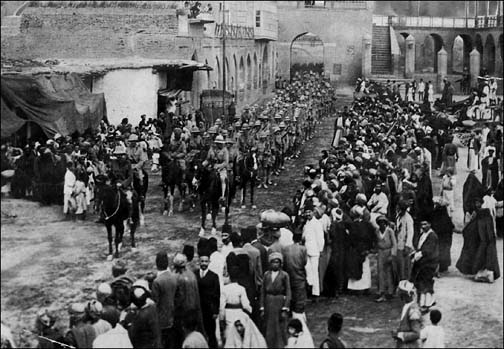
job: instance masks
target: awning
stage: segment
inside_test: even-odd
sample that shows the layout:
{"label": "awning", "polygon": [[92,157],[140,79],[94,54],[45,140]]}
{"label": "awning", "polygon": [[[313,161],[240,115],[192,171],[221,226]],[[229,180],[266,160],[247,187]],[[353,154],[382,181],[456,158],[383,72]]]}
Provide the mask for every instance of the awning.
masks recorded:
{"label": "awning", "polygon": [[163,89],[158,91],[158,95],[166,97],[170,99],[172,98],[176,98],[182,91],[182,89]]}
{"label": "awning", "polygon": [[191,70],[200,70],[209,71],[214,70],[206,64],[202,63],[192,60],[171,60],[166,63],[153,65],[153,69],[160,70],[186,69]]}

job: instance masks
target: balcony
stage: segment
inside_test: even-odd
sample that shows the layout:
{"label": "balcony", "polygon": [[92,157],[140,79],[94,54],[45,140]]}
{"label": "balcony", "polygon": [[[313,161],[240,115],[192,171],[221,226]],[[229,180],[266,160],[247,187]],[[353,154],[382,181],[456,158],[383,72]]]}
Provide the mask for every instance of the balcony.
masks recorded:
{"label": "balcony", "polygon": [[257,40],[276,41],[278,37],[278,35],[277,30],[272,30],[267,28],[261,27],[257,27],[255,28],[254,29],[254,39]]}
{"label": "balcony", "polygon": [[214,33],[215,37],[221,38],[225,35],[225,39],[254,39],[254,28],[245,26],[234,25],[222,24],[216,24]]}
{"label": "balcony", "polygon": [[397,16],[387,16],[373,15],[373,24],[377,26],[389,26],[389,25],[401,27],[422,27],[433,28],[437,27],[446,28],[493,28],[502,26],[502,16],[480,16],[473,18],[461,18],[439,17],[419,17]]}
{"label": "balcony", "polygon": [[216,21],[212,12],[201,12],[197,14],[189,14],[188,16],[189,24],[204,24],[213,23]]}

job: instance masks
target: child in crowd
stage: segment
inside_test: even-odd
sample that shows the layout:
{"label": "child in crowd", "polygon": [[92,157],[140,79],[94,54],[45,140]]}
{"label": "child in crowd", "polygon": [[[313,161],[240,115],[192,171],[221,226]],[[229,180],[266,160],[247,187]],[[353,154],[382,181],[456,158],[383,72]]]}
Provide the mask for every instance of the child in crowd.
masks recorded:
{"label": "child in crowd", "polygon": [[328,321],[328,335],[326,339],[321,343],[320,348],[328,349],[337,348],[346,348],[345,342],[339,338],[339,334],[340,334],[343,323],[343,316],[338,313],[333,313]]}
{"label": "child in crowd", "polygon": [[442,315],[440,311],[436,309],[430,310],[430,318],[432,325],[427,326],[421,330],[420,337],[423,343],[422,346],[424,348],[445,348],[444,337],[444,331],[442,327],[438,325],[441,319]]}

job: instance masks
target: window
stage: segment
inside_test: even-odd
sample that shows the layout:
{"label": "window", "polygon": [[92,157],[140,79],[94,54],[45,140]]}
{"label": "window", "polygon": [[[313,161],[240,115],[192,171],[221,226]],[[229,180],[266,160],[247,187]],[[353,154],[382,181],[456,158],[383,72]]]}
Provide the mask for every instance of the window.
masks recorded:
{"label": "window", "polygon": [[256,25],[255,23],[256,28],[260,27],[261,25],[261,11],[257,10],[256,13]]}

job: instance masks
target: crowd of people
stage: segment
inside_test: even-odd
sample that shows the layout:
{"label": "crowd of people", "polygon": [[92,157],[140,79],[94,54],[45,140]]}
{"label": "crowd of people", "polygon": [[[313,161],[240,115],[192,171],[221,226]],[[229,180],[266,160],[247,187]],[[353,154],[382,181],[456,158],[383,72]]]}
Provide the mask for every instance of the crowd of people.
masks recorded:
{"label": "crowd of people", "polygon": [[[317,302],[320,296],[331,298],[369,294],[373,288],[372,273],[377,273],[376,302],[387,302],[398,296],[405,302],[398,328],[392,335],[398,347],[441,346],[444,341],[434,290],[435,278],[448,274],[453,231],[454,192],[459,156],[452,129],[443,118],[411,101],[392,99],[386,94],[368,97],[365,93],[336,114],[334,140],[321,154],[320,162],[304,167],[305,178],[293,198],[281,211],[289,220],[282,227],[265,222],[245,227],[223,226],[220,240],[215,237],[201,237],[196,246],[187,245],[173,256],[162,250],[156,256],[156,272],[135,281],[120,261],[113,266],[113,280],[97,287],[95,300],[85,304],[74,304],[69,308],[70,328],[65,336],[53,328],[54,318],[45,310],[37,317],[42,345],[64,343],[75,347],[262,348],[304,348],[309,347],[338,348],[347,346],[339,336],[343,321],[341,314],[335,313],[328,320],[328,337],[321,343],[314,343],[305,313],[307,300]],[[233,149],[241,156],[250,150],[258,155],[263,187],[267,188],[271,172],[280,172],[285,157],[296,157],[304,141],[310,139],[320,118],[334,113],[333,92],[320,75],[305,74],[277,92],[275,98],[263,108],[247,108],[228,129],[218,120],[205,132],[201,132],[205,122],[195,117],[185,120],[173,116],[141,122],[136,134],[126,120],[113,131],[113,146],[99,148],[107,141],[108,129],[87,140],[92,146],[75,145],[60,157],[82,156],[119,155],[127,153],[119,150],[125,137],[133,155],[140,157],[134,168],[141,169],[153,148],[149,141],[168,152],[171,159],[182,159],[200,146],[207,147],[206,161],[214,164],[216,170],[227,171]],[[497,219],[502,219],[502,162],[495,154],[498,143],[495,129],[492,135],[485,130],[484,159],[473,161],[489,170],[482,184],[473,168],[464,184],[463,205],[466,220],[463,232],[464,246],[456,266],[463,274],[473,275],[476,281],[492,282],[500,277],[496,247]],[[442,176],[442,190],[434,195],[433,176]],[[60,137],[47,145],[41,154],[52,154]],[[424,326],[422,314],[429,313],[432,325]],[[221,146],[212,151],[212,144],[229,144],[231,149]],[[85,163],[80,171],[91,173]],[[152,154],[154,171],[158,163]],[[375,259],[377,268],[370,268]]]}
{"label": "crowd of people", "polygon": [[63,204],[63,212],[69,216],[71,212],[84,219],[90,205],[96,206],[95,193],[97,176],[103,175],[121,182],[124,188],[130,188],[136,175],[141,181],[147,162],[152,161],[151,171],[155,172],[174,159],[183,170],[195,159],[208,160],[205,164],[212,166],[220,173],[224,192],[227,175],[232,176],[236,175],[238,161],[249,152],[253,152],[257,162],[254,169],[258,171],[258,189],[273,184],[272,177],[285,169],[284,160],[298,157],[303,143],[313,137],[314,129],[319,120],[334,111],[333,87],[321,76],[309,73],[302,76],[298,74],[291,84],[280,90],[272,100],[264,105],[245,106],[242,115],[232,115],[226,126],[220,117],[212,125],[200,110],[185,116],[172,104],[156,118],[147,118],[143,114],[137,127],[133,127],[125,117],[117,127],[103,122],[98,130],[92,130],[85,135],[67,136],[56,135],[47,141],[29,140],[22,148],[14,147],[8,142],[2,145],[2,174],[2,192],[8,191],[16,198],[31,197],[45,204]]}

